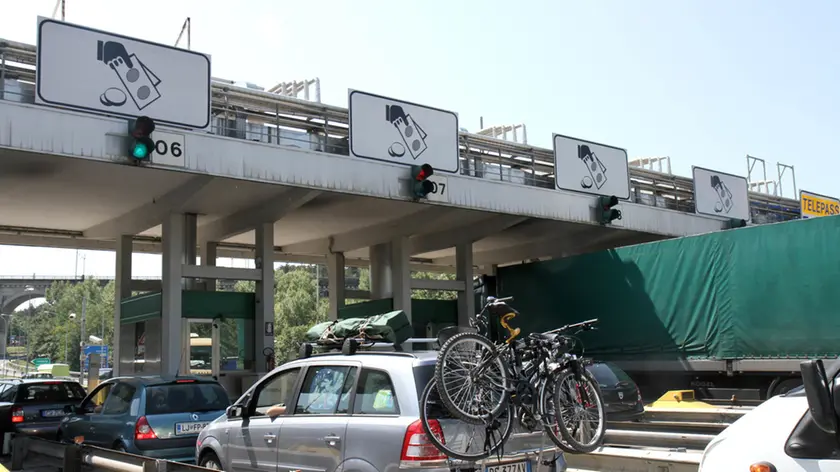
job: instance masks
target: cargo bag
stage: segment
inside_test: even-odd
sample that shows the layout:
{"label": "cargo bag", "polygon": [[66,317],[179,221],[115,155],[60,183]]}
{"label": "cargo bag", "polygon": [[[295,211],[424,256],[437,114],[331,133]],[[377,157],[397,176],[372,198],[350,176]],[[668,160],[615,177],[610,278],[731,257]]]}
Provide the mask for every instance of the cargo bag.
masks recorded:
{"label": "cargo bag", "polygon": [[340,339],[359,336],[361,326],[366,322],[366,318],[345,318],[347,319],[338,320],[331,329],[331,333],[332,337]]}
{"label": "cargo bag", "polygon": [[319,323],[309,329],[305,334],[305,340],[308,342],[316,342],[325,337],[325,335],[330,328],[335,322],[333,321],[329,321],[325,322]]}
{"label": "cargo bag", "polygon": [[360,330],[365,337],[395,344],[401,344],[412,337],[413,329],[407,316],[402,310],[373,316],[366,319],[364,325],[360,326]]}

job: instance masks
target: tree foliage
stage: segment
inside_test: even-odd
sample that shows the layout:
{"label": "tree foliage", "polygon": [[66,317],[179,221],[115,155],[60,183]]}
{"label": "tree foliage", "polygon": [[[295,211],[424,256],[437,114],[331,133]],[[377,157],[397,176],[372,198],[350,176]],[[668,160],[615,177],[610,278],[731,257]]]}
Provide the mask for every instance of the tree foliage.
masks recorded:
{"label": "tree foliage", "polygon": [[[27,356],[30,360],[36,357],[48,357],[54,362],[66,362],[75,371],[79,371],[81,333],[80,324],[84,306],[86,336],[93,335],[103,338],[104,344],[113,346],[114,283],[102,285],[97,280],[87,280],[81,283],[56,282],[47,290],[45,303],[30,310],[16,312],[10,334],[26,336]],[[328,318],[328,299],[320,295],[316,274],[326,277],[326,268],[312,265],[281,265],[275,272],[275,352],[278,364],[297,357],[298,347],[309,327]],[[237,356],[236,320],[230,320],[231,326],[223,330],[221,340],[223,357]],[[451,291],[413,290],[412,298],[451,300],[457,298],[457,293]],[[346,277],[358,281],[358,290],[370,290],[369,269],[347,268]],[[454,274],[445,274],[416,272],[412,277],[445,280],[454,280]],[[233,286],[235,291],[254,292],[255,283],[242,281]],[[210,329],[208,325],[195,327],[195,329]],[[70,313],[75,313],[76,317],[71,320]],[[200,336],[210,335],[201,331]]]}

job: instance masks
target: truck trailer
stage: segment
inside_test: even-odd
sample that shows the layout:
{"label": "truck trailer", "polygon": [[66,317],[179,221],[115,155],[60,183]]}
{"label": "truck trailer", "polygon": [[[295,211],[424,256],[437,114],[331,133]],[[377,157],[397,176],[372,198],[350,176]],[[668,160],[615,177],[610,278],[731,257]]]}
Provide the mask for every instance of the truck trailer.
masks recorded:
{"label": "truck trailer", "polygon": [[486,277],[475,286],[484,295],[513,296],[520,326],[526,332],[547,330],[566,323],[599,317],[598,330],[579,335],[587,357],[615,363],[631,375],[649,399],[671,389],[694,389],[697,398],[760,401],[800,385],[799,362],[811,358],[835,359],[840,353],[840,215],[727,230],[631,246],[559,259],[503,267],[492,277]]}

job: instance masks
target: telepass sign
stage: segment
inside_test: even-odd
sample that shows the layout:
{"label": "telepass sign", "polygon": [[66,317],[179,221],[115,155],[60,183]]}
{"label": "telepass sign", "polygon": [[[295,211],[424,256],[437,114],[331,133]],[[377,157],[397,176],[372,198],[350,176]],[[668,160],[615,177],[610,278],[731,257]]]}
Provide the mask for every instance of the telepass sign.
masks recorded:
{"label": "telepass sign", "polygon": [[835,215],[840,215],[840,200],[834,198],[811,193],[804,190],[800,192],[801,218],[810,218]]}

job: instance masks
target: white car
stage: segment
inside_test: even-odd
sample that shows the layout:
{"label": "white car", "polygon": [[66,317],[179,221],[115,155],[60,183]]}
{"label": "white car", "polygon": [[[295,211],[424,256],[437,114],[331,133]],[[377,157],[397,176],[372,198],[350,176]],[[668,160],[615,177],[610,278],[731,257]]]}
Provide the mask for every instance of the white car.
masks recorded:
{"label": "white car", "polygon": [[[699,472],[778,472],[803,471],[840,472],[840,436],[836,433],[840,406],[840,382],[834,381],[840,369],[837,361],[822,373],[822,361],[807,361],[802,364],[804,386],[768,400],[732,424],[707,445],[702,457]],[[833,395],[829,395],[827,384],[832,385]],[[838,400],[835,408],[834,397]],[[829,383],[823,379],[832,379]]]}

